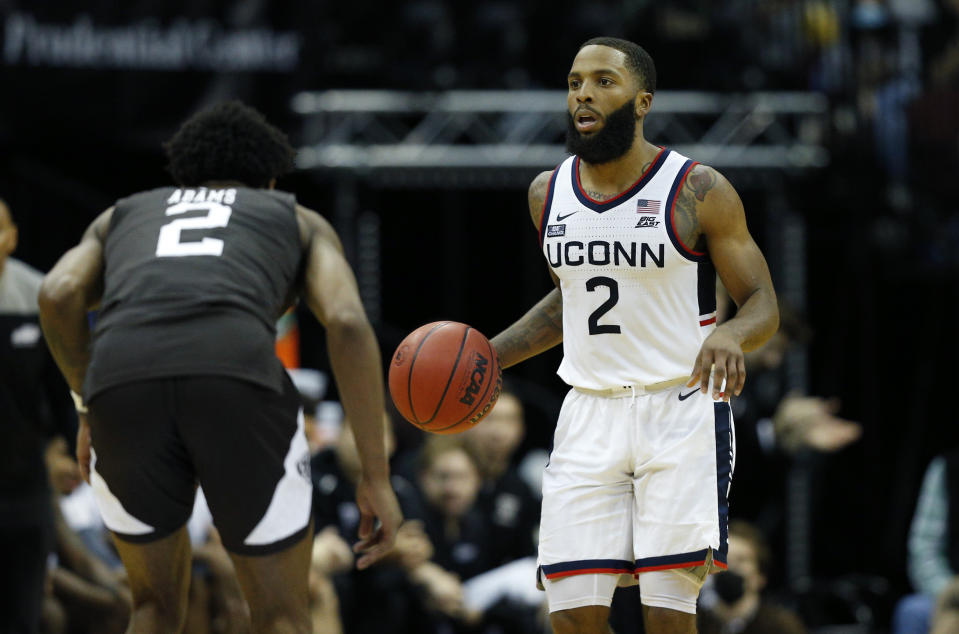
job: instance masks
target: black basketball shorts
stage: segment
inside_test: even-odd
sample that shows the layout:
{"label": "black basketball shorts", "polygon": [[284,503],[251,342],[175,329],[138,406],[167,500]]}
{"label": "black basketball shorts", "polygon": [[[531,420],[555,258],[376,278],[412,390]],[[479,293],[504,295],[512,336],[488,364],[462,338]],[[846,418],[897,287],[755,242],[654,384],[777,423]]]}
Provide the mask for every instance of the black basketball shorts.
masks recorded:
{"label": "black basketball shorts", "polygon": [[91,483],[106,526],[125,542],[146,543],[166,537],[184,525],[192,512],[197,484],[201,485],[223,543],[230,552],[246,555],[268,554],[279,551],[302,539],[309,527],[312,508],[312,488],[308,450],[298,396],[288,376],[282,394],[243,380],[214,376],[191,376],[144,380],[113,387],[95,396],[88,406],[92,440]]}

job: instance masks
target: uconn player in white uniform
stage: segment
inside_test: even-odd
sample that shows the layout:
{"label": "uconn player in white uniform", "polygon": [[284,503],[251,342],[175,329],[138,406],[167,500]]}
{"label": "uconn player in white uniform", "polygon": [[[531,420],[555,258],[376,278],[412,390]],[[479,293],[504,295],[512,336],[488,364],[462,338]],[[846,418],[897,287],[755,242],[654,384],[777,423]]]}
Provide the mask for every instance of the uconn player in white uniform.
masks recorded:
{"label": "uconn player in white uniform", "polygon": [[[747,230],[742,203],[731,185],[716,171],[643,139],[643,121],[653,102],[656,70],[646,51],[629,41],[599,37],[581,46],[568,76],[569,160],[532,181],[528,203],[556,289],[492,341],[505,368],[563,342],[565,355],[558,373],[571,387],[560,415],[545,476],[539,551],[539,579],[547,591],[554,632],[607,632],[608,607],[616,586],[639,582],[647,633],[695,633],[695,604],[706,574],[725,568],[728,497],[736,447],[728,399],[741,391],[745,378],[743,353],[763,344],[779,326],[776,300],[765,259]],[[717,327],[715,310],[715,272],[738,305],[737,316]]]}

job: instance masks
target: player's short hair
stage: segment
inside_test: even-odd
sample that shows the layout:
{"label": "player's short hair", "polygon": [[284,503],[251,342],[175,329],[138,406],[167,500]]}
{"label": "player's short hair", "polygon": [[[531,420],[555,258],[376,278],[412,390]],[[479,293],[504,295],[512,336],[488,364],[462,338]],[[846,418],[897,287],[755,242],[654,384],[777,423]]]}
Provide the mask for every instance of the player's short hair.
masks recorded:
{"label": "player's short hair", "polygon": [[238,101],[234,100],[217,104],[195,114],[185,121],[174,135],[164,146],[169,162],[168,169],[177,185],[196,186],[208,181],[223,180],[235,180],[252,187],[267,187],[272,180],[292,170],[295,152],[285,134],[267,121],[260,112]]}
{"label": "player's short hair", "polygon": [[580,46],[580,50],[586,46],[595,45],[610,47],[623,53],[626,57],[627,67],[640,81],[648,93],[655,93],[656,85],[656,70],[653,60],[646,50],[633,42],[624,39],[605,36],[593,38],[585,42]]}
{"label": "player's short hair", "polygon": [[772,558],[770,549],[762,532],[755,526],[747,522],[740,520],[733,520],[729,522],[728,535],[742,539],[751,545],[755,553],[759,570],[764,575],[768,575],[768,573]]}

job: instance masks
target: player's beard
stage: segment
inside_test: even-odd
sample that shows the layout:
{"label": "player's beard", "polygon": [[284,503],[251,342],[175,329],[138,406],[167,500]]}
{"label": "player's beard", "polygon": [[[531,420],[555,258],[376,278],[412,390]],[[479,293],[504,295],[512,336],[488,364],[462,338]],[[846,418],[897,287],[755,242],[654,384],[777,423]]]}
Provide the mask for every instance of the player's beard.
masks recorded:
{"label": "player's beard", "polygon": [[603,127],[598,131],[589,135],[583,135],[576,129],[574,117],[567,112],[568,125],[566,139],[566,148],[569,153],[579,156],[584,162],[597,165],[607,163],[619,158],[628,152],[634,143],[636,126],[636,119],[633,100],[628,100],[624,105],[607,116]]}

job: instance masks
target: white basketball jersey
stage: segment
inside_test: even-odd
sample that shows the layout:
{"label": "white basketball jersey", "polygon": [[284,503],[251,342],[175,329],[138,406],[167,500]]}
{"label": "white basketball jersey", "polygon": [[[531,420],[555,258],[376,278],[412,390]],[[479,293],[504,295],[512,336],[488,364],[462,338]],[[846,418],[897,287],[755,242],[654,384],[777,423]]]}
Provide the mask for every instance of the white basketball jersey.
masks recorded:
{"label": "white basketball jersey", "polygon": [[689,375],[701,344],[715,326],[715,274],[709,255],[679,241],[672,218],[677,195],[694,162],[675,152],[663,149],[640,179],[624,193],[602,203],[589,197],[580,185],[578,157],[570,157],[552,172],[540,226],[540,238],[547,261],[560,280],[563,299],[563,334],[564,358],[557,373],[571,386],[597,390],[625,386],[644,386]]}

